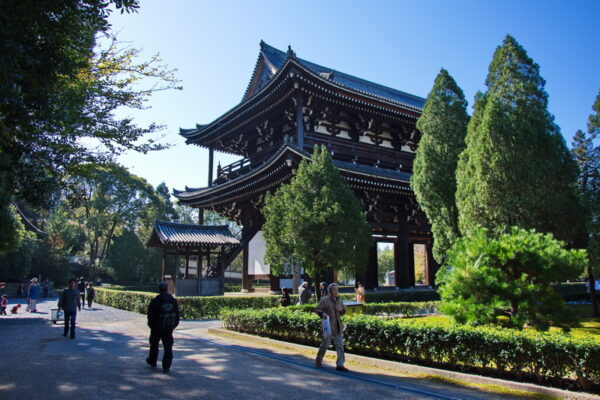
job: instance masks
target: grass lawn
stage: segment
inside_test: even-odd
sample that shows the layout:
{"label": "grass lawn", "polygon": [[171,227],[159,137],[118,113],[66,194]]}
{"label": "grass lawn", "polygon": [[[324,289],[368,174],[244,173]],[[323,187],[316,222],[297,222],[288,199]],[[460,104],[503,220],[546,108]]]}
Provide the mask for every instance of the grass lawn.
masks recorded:
{"label": "grass lawn", "polygon": [[[568,305],[578,317],[581,326],[576,328],[572,328],[568,334],[577,337],[590,337],[600,342],[600,318],[591,318],[592,310],[591,305],[587,304],[578,304],[576,305]],[[443,315],[432,315],[434,316],[416,317],[404,318],[407,320],[414,321],[414,323],[418,323],[418,321],[426,321],[433,322],[444,325],[448,325],[452,324],[452,320],[450,317]],[[550,328],[550,331],[561,331],[561,328]]]}

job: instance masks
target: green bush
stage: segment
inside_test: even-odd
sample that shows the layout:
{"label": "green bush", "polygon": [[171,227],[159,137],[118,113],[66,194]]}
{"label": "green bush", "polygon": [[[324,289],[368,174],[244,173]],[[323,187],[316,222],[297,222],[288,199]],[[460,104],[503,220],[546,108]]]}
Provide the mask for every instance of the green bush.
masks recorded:
{"label": "green bush", "polygon": [[415,290],[413,291],[388,291],[366,292],[366,303],[402,302],[422,302],[437,301],[441,299],[436,290]]}
{"label": "green bush", "polygon": [[[363,304],[363,315],[372,315],[394,317],[399,315],[408,316],[413,316],[418,315],[422,312],[433,312],[439,308],[441,302],[391,302],[387,303],[367,303]],[[311,312],[314,310],[315,304],[309,304],[305,305],[299,305],[287,307],[286,310],[290,311],[299,310],[305,312]]]}
{"label": "green bush", "polygon": [[[475,370],[481,374],[498,375],[518,380],[525,378],[534,379],[541,383],[571,385],[575,382],[585,390],[600,383],[600,343],[588,338],[575,338],[559,333],[542,333],[490,327],[475,327],[466,325],[450,326],[419,320],[393,319],[383,319],[371,316],[344,317],[345,329],[345,345],[348,351],[365,355],[458,370]],[[320,342],[320,320],[316,315],[285,309],[265,310],[225,310],[221,316],[227,329],[299,343],[317,346]]]}
{"label": "green bush", "polygon": [[442,298],[442,312],[455,318],[458,323],[483,324],[506,322],[511,326],[521,328],[527,324],[539,330],[547,330],[551,324],[566,329],[577,321],[564,305],[564,300],[550,284],[560,279],[579,276],[587,264],[585,250],[566,250],[563,243],[556,240],[549,234],[544,234],[513,227],[510,232],[491,239],[485,230],[480,229],[456,242],[450,251],[448,265],[440,270],[437,275],[437,281],[440,285],[439,291]]}

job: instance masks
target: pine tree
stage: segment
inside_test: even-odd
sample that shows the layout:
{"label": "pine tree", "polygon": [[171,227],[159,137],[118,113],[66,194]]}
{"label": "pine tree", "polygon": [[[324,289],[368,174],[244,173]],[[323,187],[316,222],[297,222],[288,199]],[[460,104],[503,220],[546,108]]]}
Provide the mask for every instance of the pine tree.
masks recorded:
{"label": "pine tree", "polygon": [[572,143],[572,153],[579,167],[578,187],[585,213],[585,230],[578,245],[587,249],[589,261],[587,271],[592,308],[594,317],[600,315],[598,304],[598,294],[595,290],[594,280],[600,276],[600,147],[594,143],[600,130],[600,121],[598,117],[600,110],[600,93],[596,98],[593,108],[596,114],[591,114],[588,121],[588,135],[579,129],[575,134]]}
{"label": "pine tree", "polygon": [[446,258],[446,253],[459,236],[458,221],[458,213],[455,200],[456,186],[456,169],[459,155],[465,148],[465,138],[467,126],[469,119],[466,109],[467,104],[463,92],[445,69],[441,69],[435,80],[434,85],[427,99],[421,116],[417,122],[417,127],[423,135],[420,141],[413,167],[414,173],[411,179],[411,185],[416,195],[418,202],[430,221],[434,240],[433,255],[438,262],[443,263]]}
{"label": "pine tree", "polygon": [[317,282],[327,268],[353,273],[358,272],[366,266],[369,249],[372,243],[371,232],[359,201],[335,167],[325,146],[315,146],[312,162],[302,161],[296,175],[288,185],[282,185],[274,195],[268,195],[262,211],[266,221],[262,228],[266,244],[266,261],[270,264],[272,273],[284,272],[292,259],[301,264],[305,272]]}
{"label": "pine tree", "polygon": [[468,235],[479,227],[486,228],[490,234],[505,232],[512,226],[552,233],[559,239],[570,241],[575,237],[580,229],[581,212],[576,191],[577,167],[556,124],[547,109],[548,97],[544,89],[545,82],[539,73],[539,68],[512,36],[507,35],[502,45],[497,48],[486,80],[487,92],[477,94],[474,112],[468,126],[465,151],[460,156],[457,172],[457,205],[459,212],[459,227],[462,235]]}

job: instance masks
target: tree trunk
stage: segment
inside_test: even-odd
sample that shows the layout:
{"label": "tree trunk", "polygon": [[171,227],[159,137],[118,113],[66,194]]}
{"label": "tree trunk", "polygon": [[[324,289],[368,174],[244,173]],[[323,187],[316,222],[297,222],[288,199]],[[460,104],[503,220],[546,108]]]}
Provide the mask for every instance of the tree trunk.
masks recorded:
{"label": "tree trunk", "polygon": [[594,317],[598,317],[600,316],[600,312],[597,301],[595,286],[595,278],[592,272],[591,267],[592,266],[588,266],[588,280],[590,296],[591,301],[592,305],[592,316]]}

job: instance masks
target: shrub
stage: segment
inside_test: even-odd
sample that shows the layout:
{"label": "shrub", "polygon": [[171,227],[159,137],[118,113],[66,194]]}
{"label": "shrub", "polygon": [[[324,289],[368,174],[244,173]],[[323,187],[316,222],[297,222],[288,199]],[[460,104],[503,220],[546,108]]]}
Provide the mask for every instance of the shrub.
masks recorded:
{"label": "shrub", "polygon": [[437,275],[442,301],[442,312],[452,316],[460,323],[482,324],[498,323],[501,316],[508,317],[508,325],[521,329],[526,323],[540,330],[547,330],[551,322],[565,329],[576,320],[563,303],[563,299],[550,284],[555,281],[566,278],[579,276],[586,264],[585,250],[564,250],[564,243],[554,240],[550,234],[542,234],[513,227],[510,232],[491,239],[487,236],[487,232],[481,229],[474,232],[471,236],[460,239],[450,250],[448,267],[442,268]]}
{"label": "shrub", "polygon": [[[388,320],[370,316],[344,317],[345,329],[345,347],[352,352],[372,356],[458,370],[476,370],[480,373],[503,376],[518,380],[528,377],[543,383],[560,383],[569,385],[576,381],[580,387],[586,390],[600,383],[600,343],[587,338],[573,338],[560,333],[542,333],[490,327],[475,327],[467,325],[446,326],[439,323],[400,319]],[[320,342],[320,319],[312,313],[300,313],[287,309],[265,310],[227,310],[222,313],[223,325],[228,329],[299,343],[317,346]]]}

